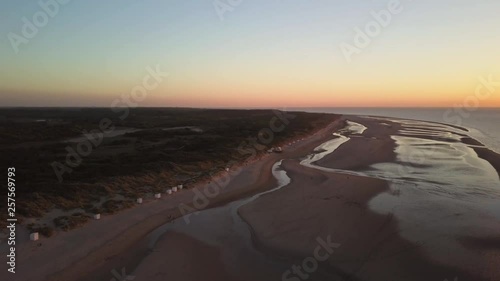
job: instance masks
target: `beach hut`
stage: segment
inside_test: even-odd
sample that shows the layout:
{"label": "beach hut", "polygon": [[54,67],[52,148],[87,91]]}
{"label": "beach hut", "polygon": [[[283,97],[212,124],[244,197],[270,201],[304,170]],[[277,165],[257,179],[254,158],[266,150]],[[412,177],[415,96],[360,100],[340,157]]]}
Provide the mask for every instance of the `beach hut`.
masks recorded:
{"label": "beach hut", "polygon": [[181,190],[183,189],[183,185],[181,183],[179,186],[178,184],[178,189]]}
{"label": "beach hut", "polygon": [[155,197],[156,199],[160,199],[161,197],[161,193],[157,193],[156,195],[155,193]]}
{"label": "beach hut", "polygon": [[172,195],[172,189],[167,189],[166,193],[170,195],[171,193]]}
{"label": "beach hut", "polygon": [[230,168],[226,168],[225,171],[228,172],[230,171]]}
{"label": "beach hut", "polygon": [[99,214],[94,214],[93,218],[96,220],[100,220],[101,219],[101,215]]}
{"label": "beach hut", "polygon": [[178,187],[176,186],[172,188],[173,193],[174,192],[177,192],[178,191]]}
{"label": "beach hut", "polygon": [[138,204],[142,204],[143,203],[143,199],[142,198],[138,198],[137,201]]}
{"label": "beach hut", "polygon": [[38,241],[39,239],[39,233],[37,232],[33,233],[31,233],[30,236],[30,240],[33,241]]}

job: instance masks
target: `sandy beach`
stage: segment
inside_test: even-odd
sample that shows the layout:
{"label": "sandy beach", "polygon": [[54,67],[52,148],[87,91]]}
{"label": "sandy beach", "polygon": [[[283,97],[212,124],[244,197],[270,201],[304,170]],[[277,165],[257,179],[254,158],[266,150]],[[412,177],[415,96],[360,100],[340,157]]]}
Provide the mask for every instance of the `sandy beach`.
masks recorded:
{"label": "sandy beach", "polygon": [[[164,280],[153,276],[148,272],[160,272],[165,276],[190,276],[182,267],[162,267],[162,260],[177,255],[162,246],[176,239],[168,236],[173,233],[181,232],[200,242],[220,249],[216,256],[207,252],[202,252],[221,263],[213,266],[225,274],[224,280],[453,280],[496,280],[500,273],[493,264],[498,263],[499,254],[498,241],[492,237],[500,233],[499,220],[483,210],[475,209],[465,203],[454,203],[423,194],[413,194],[413,183],[401,182],[407,175],[401,172],[396,185],[390,182],[388,176],[376,171],[377,164],[390,163],[402,163],[409,160],[401,157],[395,137],[400,136],[443,144],[448,141],[453,149],[461,150],[470,140],[461,142],[465,135],[460,127],[451,127],[441,124],[427,124],[424,131],[418,123],[345,116],[347,120],[357,122],[366,127],[362,134],[346,133],[350,138],[333,152],[313,163],[318,168],[304,167],[304,157],[285,157],[279,169],[285,171],[291,182],[284,187],[245,202],[207,212],[204,218],[187,227],[178,222],[170,226],[159,239],[154,249],[161,252],[147,257],[135,271],[134,276],[148,276],[149,280]],[[311,256],[321,237],[329,237],[340,246],[311,274],[299,275],[287,274],[287,268],[302,264],[303,259]],[[240,222],[228,214],[236,210],[250,228],[251,238],[244,234],[232,235],[242,232]],[[384,196],[395,198],[396,204],[381,203],[391,209],[383,214],[374,206]],[[407,168],[430,168],[432,164],[415,162]],[[188,259],[190,264],[197,263],[200,270],[206,270],[203,262],[198,264],[194,257]],[[220,275],[205,275],[205,280],[219,280]],[[233,241],[238,238],[251,240],[250,245]],[[496,175],[490,175],[493,182],[498,182]],[[491,153],[490,157],[498,160],[498,155]],[[470,159],[463,163],[475,165]],[[178,280],[197,280],[190,277]],[[412,175],[413,170],[402,170]],[[473,154],[474,148],[469,148],[468,152]],[[456,159],[466,159],[464,154]],[[389,166],[386,174],[392,173]],[[206,229],[202,225],[214,226]]]}
{"label": "sandy beach", "polygon": [[[464,204],[457,205],[421,194],[405,179],[413,170],[391,174],[395,167],[407,160],[404,156],[404,141],[415,140],[462,145],[457,150],[477,151],[477,158],[489,173],[493,182],[498,181],[498,174],[492,177],[489,168],[498,170],[499,155],[476,145],[469,149],[470,142],[459,128],[428,125],[424,131],[418,123],[353,116],[345,116],[310,136],[286,146],[282,154],[269,154],[244,164],[228,174],[220,174],[218,179],[228,182],[201,212],[183,217],[178,206],[185,203],[192,208],[196,192],[190,189],[160,200],[149,199],[146,203],[49,239],[23,243],[18,248],[19,271],[15,280],[112,280],[118,276],[134,280],[297,280],[283,273],[313,253],[320,237],[331,239],[340,246],[309,276],[310,280],[441,280],[457,278],[461,280],[495,280],[500,272],[493,264],[499,263],[500,250],[496,234],[500,234],[500,220]],[[361,132],[345,130],[347,120],[365,128]],[[409,165],[406,169],[430,168],[431,164],[424,161]],[[202,191],[210,187],[210,182],[204,182],[193,188]],[[486,225],[482,228],[467,228],[472,221]],[[322,145],[343,141],[330,151]],[[304,162],[321,153],[322,157],[305,166]],[[436,225],[450,231],[435,232]],[[438,215],[431,214],[438,210],[443,212]]]}
{"label": "sandy beach", "polygon": [[[159,200],[149,199],[143,204],[111,216],[104,217],[99,221],[93,221],[80,228],[67,232],[61,233],[54,237],[36,242],[28,242],[28,233],[24,231],[18,235],[20,242],[17,248],[19,269],[15,280],[109,280],[114,277],[111,272],[115,270],[120,271],[123,267],[131,271],[149,251],[145,237],[152,231],[158,227],[181,216],[180,204],[192,205],[195,194],[192,189]],[[294,143],[281,154],[269,154],[255,159],[251,159],[239,167],[234,167],[234,171],[218,176],[225,179],[230,178],[230,182],[225,186],[215,198],[210,198],[207,208],[211,208],[270,188],[277,182],[272,175],[271,169],[275,162],[284,157],[299,157],[307,155],[312,149],[331,137],[331,132],[344,126],[340,120],[322,129],[305,139],[289,140]],[[200,182],[195,188],[202,191],[210,187],[210,182]],[[24,270],[23,265],[29,265],[30,270]],[[47,257],[51,257],[51,262],[47,264]],[[1,272],[0,277],[7,273]]]}
{"label": "sandy beach", "polygon": [[[461,246],[450,246],[464,240],[471,241],[452,230],[446,236],[442,233],[430,231],[418,223],[400,224],[396,214],[404,200],[391,205],[392,210],[385,214],[374,212],[369,202],[382,193],[398,199],[409,188],[407,183],[395,189],[387,181],[369,177],[329,172],[302,166],[298,160],[288,160],[282,165],[293,182],[286,188],[272,193],[241,208],[241,214],[254,230],[258,247],[265,251],[285,253],[292,256],[309,256],[315,247],[315,237],[325,237],[330,234],[340,246],[324,265],[324,269],[345,278],[341,280],[452,280],[456,277],[460,280],[497,280],[500,272],[491,262],[499,263],[500,253],[496,239],[479,239],[474,243],[467,243],[465,252]],[[401,134],[401,124],[349,116],[349,120],[360,122],[368,128],[363,134],[363,138],[357,136],[345,143],[334,152],[317,161],[316,165],[330,169],[365,170],[371,164],[398,160],[395,154],[396,142],[388,136]],[[443,214],[423,215],[425,225],[456,225],[473,228],[478,224],[470,220],[480,219],[489,224],[488,233],[500,234],[499,220],[483,214],[473,214],[468,218],[464,218],[464,206],[455,207],[442,203],[439,208],[449,208],[443,213],[452,213],[448,216]],[[410,221],[421,214],[415,213],[404,217]],[[410,241],[405,239],[410,231],[417,239]],[[498,155],[490,152],[487,159],[499,159]],[[427,139],[444,139],[430,135],[422,136]],[[474,263],[470,256],[478,257]],[[434,252],[427,249],[436,247]],[[416,196],[410,200],[419,200]],[[414,132],[407,135],[415,136]]]}

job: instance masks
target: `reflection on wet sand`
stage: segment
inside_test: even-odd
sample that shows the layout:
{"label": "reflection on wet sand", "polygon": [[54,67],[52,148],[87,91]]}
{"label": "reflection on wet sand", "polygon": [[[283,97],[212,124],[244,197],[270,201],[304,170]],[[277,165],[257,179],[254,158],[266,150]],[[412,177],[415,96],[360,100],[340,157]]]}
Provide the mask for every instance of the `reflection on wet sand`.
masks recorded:
{"label": "reflection on wet sand", "polygon": [[[500,226],[500,210],[497,203],[500,198],[500,183],[497,171],[489,162],[479,157],[472,145],[461,141],[468,136],[465,130],[440,124],[406,120],[364,118],[348,116],[347,127],[333,134],[334,138],[317,147],[311,155],[300,160],[289,159],[275,164],[273,174],[279,182],[276,188],[222,207],[203,211],[191,218],[191,224],[186,224],[182,218],[163,226],[150,235],[153,252],[159,246],[155,243],[175,233],[185,235],[217,249],[220,253],[220,270],[233,277],[226,280],[280,280],[284,271],[313,250],[316,237],[327,234],[337,238],[342,247],[312,275],[314,280],[397,280],[442,280],[451,276],[458,276],[464,280],[491,280],[500,275],[500,269],[494,265],[500,261]],[[346,157],[363,160],[354,162]]]}

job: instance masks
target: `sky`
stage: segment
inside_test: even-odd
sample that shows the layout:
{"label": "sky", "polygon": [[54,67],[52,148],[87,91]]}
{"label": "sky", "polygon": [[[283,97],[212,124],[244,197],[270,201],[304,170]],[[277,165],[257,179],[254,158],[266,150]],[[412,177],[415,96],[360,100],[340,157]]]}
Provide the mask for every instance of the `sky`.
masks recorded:
{"label": "sky", "polygon": [[[0,106],[112,106],[116,100],[131,99],[142,89],[144,95],[132,104],[139,106],[186,107],[447,107],[470,103],[483,107],[500,107],[500,69],[500,1],[496,0],[384,0],[336,0],[142,0],[64,0],[16,1],[0,0]],[[157,69],[169,75],[146,88],[144,82],[151,74],[149,69]],[[483,85],[485,80],[490,82],[488,87]]]}

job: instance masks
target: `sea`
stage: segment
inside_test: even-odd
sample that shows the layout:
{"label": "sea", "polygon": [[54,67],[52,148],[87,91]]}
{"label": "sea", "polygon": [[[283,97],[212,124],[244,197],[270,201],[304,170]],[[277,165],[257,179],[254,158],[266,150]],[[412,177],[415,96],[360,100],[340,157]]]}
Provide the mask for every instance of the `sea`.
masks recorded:
{"label": "sea", "polygon": [[450,108],[295,108],[286,110],[328,113],[333,113],[349,115],[379,116],[428,121],[435,122],[464,127],[469,130],[469,135],[482,143],[495,152],[500,153],[500,108],[486,108],[480,109],[464,108],[460,109]]}

